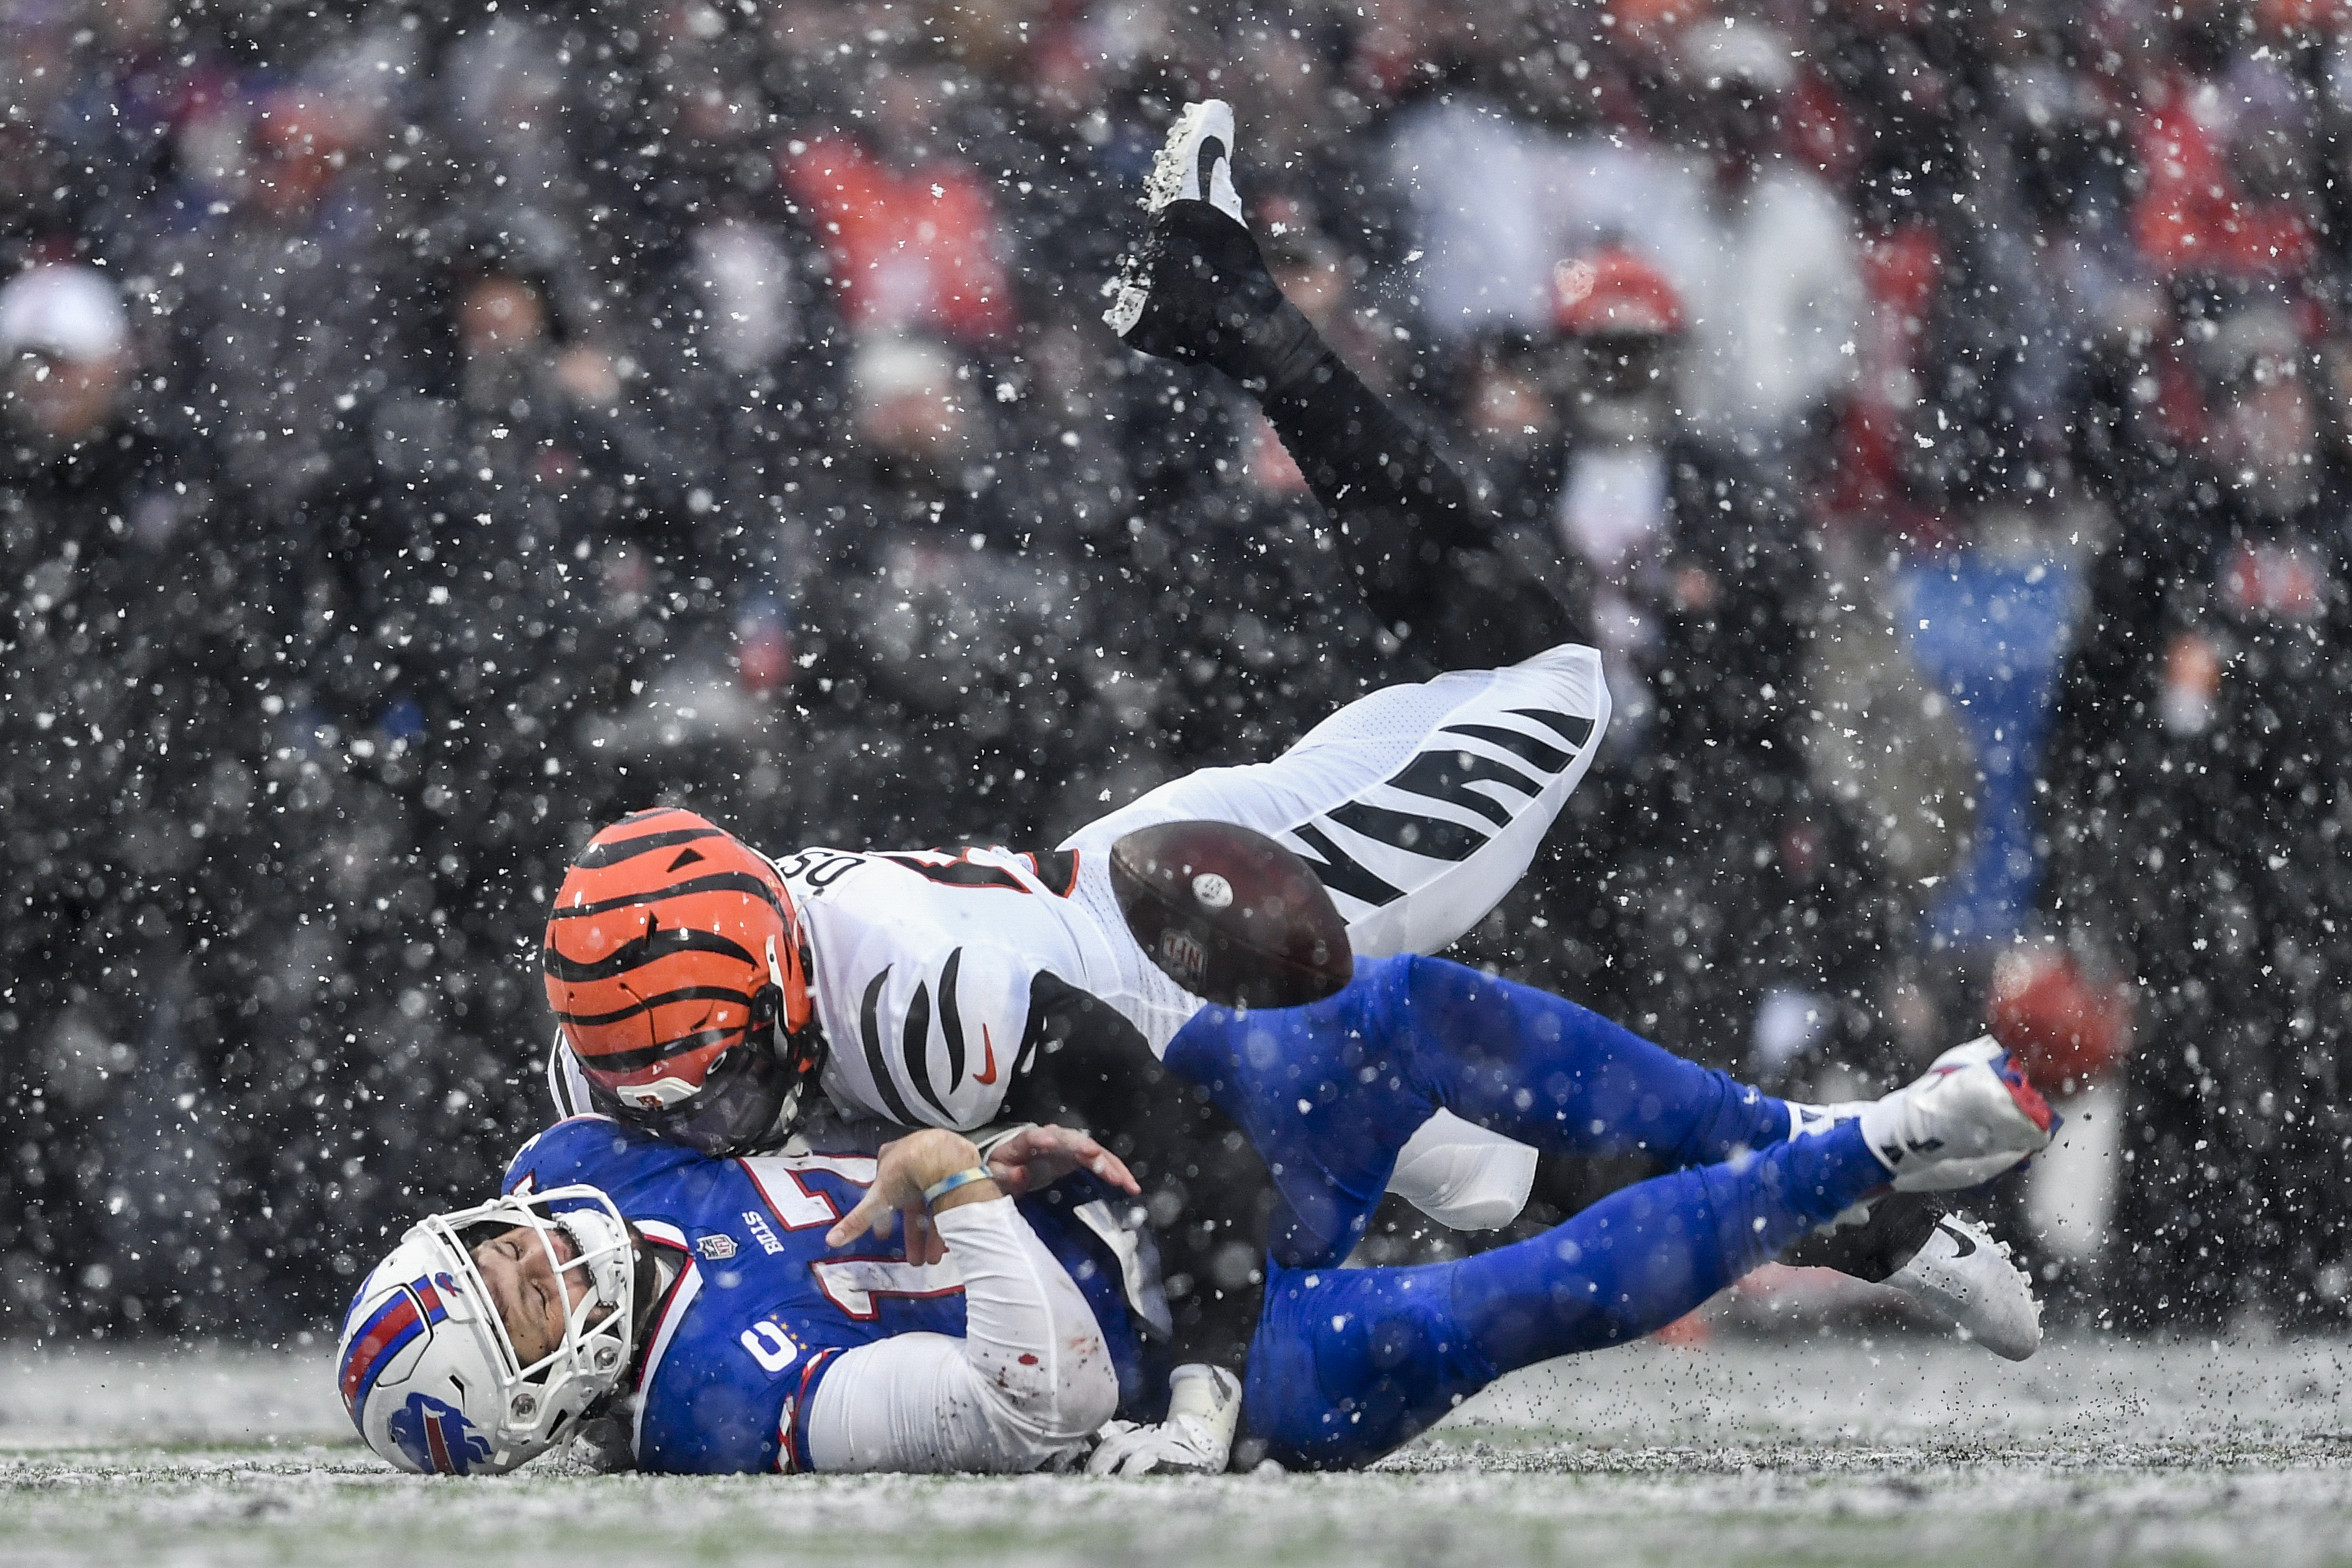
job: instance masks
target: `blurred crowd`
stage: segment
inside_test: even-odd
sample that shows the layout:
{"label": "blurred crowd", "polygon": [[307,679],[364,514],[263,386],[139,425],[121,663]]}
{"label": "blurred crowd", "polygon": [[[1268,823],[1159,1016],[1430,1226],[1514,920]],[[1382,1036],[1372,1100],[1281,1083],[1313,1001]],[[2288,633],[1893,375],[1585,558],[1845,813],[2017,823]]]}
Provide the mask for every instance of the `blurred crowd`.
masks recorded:
{"label": "blurred crowd", "polygon": [[386,1224],[478,1191],[543,1106],[536,942],[549,889],[599,822],[656,801],[694,805],[764,844],[1044,843],[1176,770],[1265,756],[1367,685],[1425,674],[1411,629],[1373,623],[1297,469],[1237,390],[1123,351],[1097,319],[1159,137],[1188,98],[1234,101],[1245,199],[1284,287],[1350,361],[1472,465],[1503,525],[1583,606],[1606,653],[1618,717],[1549,853],[1467,951],[1785,1093],[1866,1094],[1992,1021],[2103,1138],[2094,1222],[2044,1227],[2032,1260],[2068,1312],[2131,1327],[2342,1323],[2351,1304],[2352,662],[2352,8],[2326,0],[2003,0],[1940,8],[1906,0],[614,0],[517,5],[0,0],[0,634],[9,638],[0,722],[0,1325],[48,1333],[297,1329],[323,1318]]}

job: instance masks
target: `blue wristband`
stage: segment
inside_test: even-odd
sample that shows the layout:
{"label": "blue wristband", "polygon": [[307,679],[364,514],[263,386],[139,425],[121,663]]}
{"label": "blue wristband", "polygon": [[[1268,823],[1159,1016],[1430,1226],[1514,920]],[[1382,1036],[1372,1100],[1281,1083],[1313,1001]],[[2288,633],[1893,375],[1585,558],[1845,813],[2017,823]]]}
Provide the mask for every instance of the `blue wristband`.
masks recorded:
{"label": "blue wristband", "polygon": [[963,1186],[980,1181],[993,1180],[992,1173],[984,1166],[975,1166],[953,1173],[924,1189],[923,1197],[927,1207],[936,1204],[940,1198]]}

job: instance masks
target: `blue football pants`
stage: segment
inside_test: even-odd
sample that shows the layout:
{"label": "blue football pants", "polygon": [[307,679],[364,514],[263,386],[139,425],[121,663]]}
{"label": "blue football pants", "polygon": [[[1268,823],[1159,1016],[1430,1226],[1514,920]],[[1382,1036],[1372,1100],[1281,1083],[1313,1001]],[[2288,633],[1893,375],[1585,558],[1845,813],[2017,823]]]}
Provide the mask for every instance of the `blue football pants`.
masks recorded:
{"label": "blue football pants", "polygon": [[[1854,1125],[1792,1142],[1786,1103],[1676,1056],[1562,998],[1444,960],[1411,956],[1361,962],[1349,987],[1313,1007],[1246,1012],[1205,1009],[1171,1042],[1167,1065],[1205,1085],[1266,1157],[1277,1191],[1265,1303],[1250,1357],[1244,1406],[1250,1429],[1283,1464],[1325,1468],[1363,1463],[1412,1437],[1504,1371],[1551,1357],[1628,1342],[1669,1322],[1887,1182]],[[1335,1267],[1360,1236],[1403,1144],[1438,1108],[1549,1152],[1581,1156],[1644,1151],[1679,1170],[1618,1192],[1538,1238],[1459,1261],[1412,1268],[1344,1270]]]}

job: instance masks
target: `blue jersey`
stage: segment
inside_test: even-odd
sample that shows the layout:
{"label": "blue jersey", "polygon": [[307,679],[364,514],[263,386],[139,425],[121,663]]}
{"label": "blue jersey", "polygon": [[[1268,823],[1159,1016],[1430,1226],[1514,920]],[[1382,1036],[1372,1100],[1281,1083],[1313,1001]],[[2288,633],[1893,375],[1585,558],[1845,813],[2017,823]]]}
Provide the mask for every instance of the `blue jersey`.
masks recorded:
{"label": "blue jersey", "polygon": [[[636,1399],[632,1447],[640,1469],[692,1474],[808,1469],[808,1451],[797,1420],[839,1353],[900,1333],[925,1332],[961,1337],[966,1329],[962,1281],[952,1258],[923,1267],[907,1261],[902,1234],[883,1244],[868,1235],[838,1250],[826,1245],[825,1232],[859,1201],[876,1169],[871,1155],[815,1153],[714,1160],[602,1116],[562,1121],[521,1147],[507,1170],[506,1191],[543,1191],[583,1182],[604,1191],[648,1243],[667,1249],[680,1269],[646,1327],[630,1386]],[[1141,1349],[1121,1299],[1118,1262],[1079,1221],[1063,1193],[1021,1200],[1024,1215],[1087,1295],[1119,1366],[1123,1395],[1142,1389]]]}

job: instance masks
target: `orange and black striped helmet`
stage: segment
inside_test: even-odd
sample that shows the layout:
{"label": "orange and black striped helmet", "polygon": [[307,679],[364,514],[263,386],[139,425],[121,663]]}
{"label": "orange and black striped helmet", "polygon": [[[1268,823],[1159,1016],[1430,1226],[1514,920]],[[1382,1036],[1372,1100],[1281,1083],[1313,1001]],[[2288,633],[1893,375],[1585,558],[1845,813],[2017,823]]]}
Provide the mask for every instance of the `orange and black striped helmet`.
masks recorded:
{"label": "orange and black striped helmet", "polygon": [[767,859],[703,817],[682,810],[658,809],[634,814],[597,834],[564,876],[548,923],[542,956],[546,991],[562,1030],[600,1101],[629,1119],[657,1125],[706,1108],[698,1101],[757,1062],[761,1082],[775,1082],[774,1064],[793,1066],[793,1088],[815,1066],[813,1061],[786,1061],[793,1036],[814,1036],[801,927],[795,904]]}

